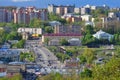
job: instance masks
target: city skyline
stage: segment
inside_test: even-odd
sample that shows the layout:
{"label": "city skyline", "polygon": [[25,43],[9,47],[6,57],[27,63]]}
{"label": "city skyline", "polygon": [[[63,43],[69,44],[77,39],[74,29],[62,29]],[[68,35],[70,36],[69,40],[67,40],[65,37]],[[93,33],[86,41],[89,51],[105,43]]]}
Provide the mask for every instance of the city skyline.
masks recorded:
{"label": "city skyline", "polygon": [[120,7],[119,3],[120,5],[120,1],[118,0],[114,1],[110,0],[112,1],[108,0],[93,0],[95,1],[87,0],[82,0],[84,1],[80,0],[0,0],[0,6],[15,6],[19,7],[24,6],[24,7],[29,6],[35,6],[39,8],[47,8],[48,4],[64,5],[71,5],[75,4],[76,7],[80,7],[88,4],[91,5],[96,5],[94,6],[100,5],[100,6],[105,4],[106,5],[110,6],[111,7]]}

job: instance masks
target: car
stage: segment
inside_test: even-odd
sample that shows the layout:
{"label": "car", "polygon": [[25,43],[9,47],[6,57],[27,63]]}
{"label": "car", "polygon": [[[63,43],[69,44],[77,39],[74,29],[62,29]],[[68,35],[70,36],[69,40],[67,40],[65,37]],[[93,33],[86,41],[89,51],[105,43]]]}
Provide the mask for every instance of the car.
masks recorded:
{"label": "car", "polygon": [[98,61],[103,61],[105,59],[103,58],[98,58]]}

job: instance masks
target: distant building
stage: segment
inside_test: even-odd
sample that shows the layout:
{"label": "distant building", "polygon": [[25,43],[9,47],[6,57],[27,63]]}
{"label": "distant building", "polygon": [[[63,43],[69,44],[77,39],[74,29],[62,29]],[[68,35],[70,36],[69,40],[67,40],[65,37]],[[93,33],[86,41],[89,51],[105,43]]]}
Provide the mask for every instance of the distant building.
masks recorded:
{"label": "distant building", "polygon": [[84,7],[82,8],[81,9],[81,15],[88,14],[90,14],[91,10],[92,9]]}
{"label": "distant building", "polygon": [[90,6],[91,10],[97,10],[98,9],[107,10],[111,9],[108,7],[110,6],[104,5],[100,6]]}
{"label": "distant building", "polygon": [[60,40],[58,39],[53,39],[49,41],[48,45],[53,46],[59,46],[60,44]]}
{"label": "distant building", "polygon": [[62,39],[64,39],[68,40],[72,38],[77,38],[81,39],[82,37],[82,35],[80,34],[75,34],[71,33],[67,34],[61,33],[62,34],[58,33],[60,34],[44,34],[42,37],[42,42],[45,42],[45,39],[47,39],[53,43],[54,40],[57,44],[55,44],[55,45],[59,44],[57,42]]}
{"label": "distant building", "polygon": [[120,12],[109,12],[108,15],[108,17],[113,18],[118,18],[116,19],[120,20]]}
{"label": "distant building", "polygon": [[72,38],[67,41],[69,42],[71,46],[80,46],[81,44],[81,40],[78,38]]}
{"label": "distant building", "polygon": [[78,22],[82,20],[81,16],[80,15],[76,15],[72,13],[67,13],[69,14],[65,14],[62,16],[60,17],[67,20],[65,21],[71,22],[69,23],[74,22]]}
{"label": "distant building", "polygon": [[42,32],[42,29],[40,28],[18,28],[18,31],[16,32],[20,33],[24,33],[25,32],[31,34],[40,34],[41,36]]}
{"label": "distant building", "polygon": [[11,63],[7,65],[7,77],[11,77],[17,74],[19,74],[23,71],[25,71],[25,64],[22,63],[22,64],[18,62],[19,63],[13,62],[11,62]]}
{"label": "distant building", "polygon": [[54,27],[54,32],[55,34],[58,33],[56,34],[63,33],[61,34],[66,33],[70,34],[68,33],[77,34],[81,34],[81,27],[80,26],[72,25],[59,25],[57,26]]}
{"label": "distant building", "polygon": [[101,21],[102,27],[104,27],[115,26],[119,26],[120,20],[120,18],[118,17],[113,17],[111,16],[113,15],[109,15],[112,17],[103,17],[101,19],[102,23]]}
{"label": "distant building", "polygon": [[25,32],[23,32],[22,35],[22,39],[24,40],[28,40],[29,38],[29,33]]}
{"label": "distant building", "polygon": [[80,8],[74,8],[74,13],[79,14],[81,13]]}
{"label": "distant building", "polygon": [[6,9],[0,9],[0,22],[6,22],[7,21],[6,18],[7,16]]}
{"label": "distant building", "polygon": [[0,22],[11,22],[13,19],[13,12],[11,10],[3,9],[5,8],[1,9],[0,10]]}
{"label": "distant building", "polygon": [[74,11],[75,5],[66,5],[68,6],[59,5],[49,4],[48,7],[48,12],[51,13],[62,15],[69,13],[75,12]]}
{"label": "distant building", "polygon": [[30,52],[28,50],[22,49],[11,49],[1,48],[0,51],[0,60],[3,61],[7,59],[9,61],[7,62],[12,61],[19,61],[20,59],[20,53],[23,52]]}
{"label": "distant building", "polygon": [[90,25],[94,27],[95,25],[93,22],[87,21],[85,23],[85,27],[86,25]]}
{"label": "distant building", "polygon": [[60,25],[62,24],[58,21],[53,21],[49,22],[49,25],[53,27],[59,25]]}
{"label": "distant building", "polygon": [[0,77],[5,77],[7,75],[6,70],[7,65],[6,67],[6,65],[0,62]]}
{"label": "distant building", "polygon": [[112,35],[101,30],[97,32],[95,33],[97,34],[93,34],[93,38],[94,37],[98,39],[106,39],[110,41],[111,39],[112,37],[113,39],[113,35]]}
{"label": "distant building", "polygon": [[92,17],[92,15],[81,15],[82,21],[91,21]]}
{"label": "distant building", "polygon": [[23,7],[19,7],[21,8],[17,8],[16,10],[13,10],[14,18],[14,23],[20,23],[29,24],[32,19],[36,18],[44,21],[48,19],[47,16],[47,10],[45,9],[37,9],[34,7],[29,7],[25,8]]}
{"label": "distant building", "polygon": [[1,52],[0,57],[1,58],[8,59],[8,62],[10,58],[10,61],[19,61],[20,53],[22,51],[17,50],[5,49],[0,49],[0,54]]}

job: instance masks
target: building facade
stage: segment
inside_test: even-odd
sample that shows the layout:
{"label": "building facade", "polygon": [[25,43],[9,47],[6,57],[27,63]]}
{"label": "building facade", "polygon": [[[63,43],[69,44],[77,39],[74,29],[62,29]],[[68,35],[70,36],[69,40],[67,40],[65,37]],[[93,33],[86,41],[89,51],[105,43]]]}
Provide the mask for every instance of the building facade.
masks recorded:
{"label": "building facade", "polygon": [[48,7],[48,12],[51,13],[62,15],[69,13],[73,13],[74,11],[75,5],[66,5],[68,6],[59,5],[49,4]]}
{"label": "building facade", "polygon": [[34,7],[26,7],[28,8],[20,7],[22,8],[17,8],[17,9],[13,11],[14,15],[14,23],[20,23],[29,24],[32,19],[36,18],[44,21],[48,19],[47,16],[47,10],[45,9],[37,9]]}
{"label": "building facade", "polygon": [[62,34],[66,33],[70,34],[68,33],[77,34],[81,34],[81,27],[80,26],[72,25],[58,25],[54,26],[54,33],[57,34],[62,33]]}

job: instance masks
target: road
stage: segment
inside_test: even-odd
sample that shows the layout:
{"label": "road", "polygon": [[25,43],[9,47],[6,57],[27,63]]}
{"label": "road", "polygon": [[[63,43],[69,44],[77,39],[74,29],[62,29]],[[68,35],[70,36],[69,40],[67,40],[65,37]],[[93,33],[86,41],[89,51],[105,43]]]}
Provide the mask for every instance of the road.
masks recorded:
{"label": "road", "polygon": [[60,64],[60,60],[59,62],[57,58],[54,54],[55,53],[50,52],[47,48],[43,47],[40,43],[40,40],[27,40],[26,43],[25,48],[29,49],[29,50],[34,52],[36,56],[35,62],[39,65],[41,65],[43,67],[55,68],[53,67],[57,68],[60,68],[61,62]]}

